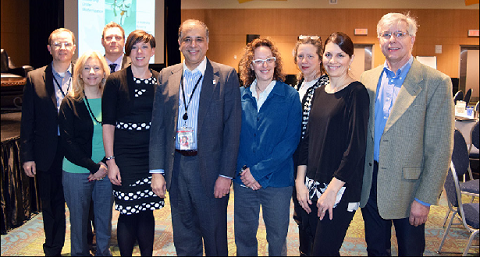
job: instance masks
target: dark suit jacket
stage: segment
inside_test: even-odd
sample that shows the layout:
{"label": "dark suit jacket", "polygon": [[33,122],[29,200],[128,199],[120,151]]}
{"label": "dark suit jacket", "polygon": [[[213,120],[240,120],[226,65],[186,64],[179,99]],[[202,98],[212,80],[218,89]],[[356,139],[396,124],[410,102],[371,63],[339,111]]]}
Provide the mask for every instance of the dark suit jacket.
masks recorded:
{"label": "dark suit jacket", "polygon": [[[214,185],[219,175],[234,177],[236,163],[239,146],[239,138],[241,126],[241,108],[239,84],[236,71],[231,67],[207,60],[207,63],[200,95],[199,109],[198,113],[197,146],[199,162],[199,171],[206,192],[210,192],[214,198]],[[160,73],[153,107],[150,143],[150,170],[159,169],[164,169],[168,191],[170,190],[174,161],[179,101],[179,89],[183,68],[182,64],[178,64],[164,69]]]}
{"label": "dark suit jacket", "polygon": [[22,162],[35,161],[37,169],[43,171],[47,171],[50,167],[54,159],[57,150],[58,138],[58,112],[53,81],[52,64],[39,68],[28,73],[27,78],[27,82],[24,89],[22,111],[20,141],[21,139],[21,148],[20,153]]}
{"label": "dark suit jacket", "polygon": [[83,99],[78,101],[69,95],[67,95],[62,102],[59,113],[59,122],[62,146],[64,150],[64,155],[72,163],[85,168],[89,170],[92,175],[100,169],[100,164],[96,163],[91,159],[92,155],[92,142],[94,130],[94,127],[92,119]]}

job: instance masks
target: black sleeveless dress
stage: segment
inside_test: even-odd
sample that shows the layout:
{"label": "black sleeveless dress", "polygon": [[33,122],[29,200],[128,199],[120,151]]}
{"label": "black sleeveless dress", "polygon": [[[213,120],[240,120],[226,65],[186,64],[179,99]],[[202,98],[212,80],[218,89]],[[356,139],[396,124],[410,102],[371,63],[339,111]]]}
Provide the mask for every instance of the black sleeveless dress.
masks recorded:
{"label": "black sleeveless dress", "polygon": [[133,77],[135,88],[135,93],[133,101],[133,108],[130,113],[122,117],[116,121],[114,139],[114,145],[115,161],[119,168],[122,182],[121,186],[112,185],[115,202],[115,209],[121,213],[127,215],[141,212],[141,211],[158,209],[164,207],[164,200],[155,195],[151,188],[151,175],[149,172],[149,146],[150,130],[154,92],[154,86],[157,82],[156,78],[152,75],[150,79],[140,79]]}

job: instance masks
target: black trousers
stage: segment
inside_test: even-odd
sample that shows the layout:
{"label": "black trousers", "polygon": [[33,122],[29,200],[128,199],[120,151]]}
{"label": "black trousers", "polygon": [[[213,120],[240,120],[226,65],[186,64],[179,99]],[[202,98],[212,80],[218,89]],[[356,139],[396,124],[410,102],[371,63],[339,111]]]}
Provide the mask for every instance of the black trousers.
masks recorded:
{"label": "black trousers", "polygon": [[[62,168],[63,156],[59,150],[49,170],[43,171],[38,170],[36,175],[39,186],[39,193],[42,206],[42,211],[44,226],[45,238],[45,242],[43,245],[44,252],[46,256],[59,256],[64,245],[66,229],[65,207],[65,203],[62,182]],[[57,149],[61,149],[59,144]]]}
{"label": "black trousers", "polygon": [[299,232],[299,250],[300,256],[310,256],[313,245],[314,238],[316,227],[317,227],[318,219],[314,219],[310,220],[308,215],[298,202],[296,189],[297,188],[293,187],[293,191],[292,198],[294,206],[294,210],[293,217],[294,221],[297,223]]}
{"label": "black trousers", "polygon": [[317,225],[311,233],[315,233],[314,242],[310,256],[340,256],[340,249],[343,243],[347,231],[356,211],[351,212],[347,211],[348,203],[346,200],[342,199],[333,210],[333,218],[331,221],[328,210],[322,221],[318,218],[318,209],[316,205],[317,201],[314,201],[310,207],[312,212],[309,214],[309,222],[312,224],[317,221]]}
{"label": "black trousers", "polygon": [[409,224],[409,218],[389,220],[383,219],[378,212],[377,201],[377,185],[378,163],[375,162],[370,195],[369,199],[366,205],[362,210],[362,214],[365,225],[365,237],[367,245],[367,251],[369,256],[391,256],[391,232],[392,222],[395,228],[398,246],[398,256],[422,256],[425,249],[425,224],[416,227]]}

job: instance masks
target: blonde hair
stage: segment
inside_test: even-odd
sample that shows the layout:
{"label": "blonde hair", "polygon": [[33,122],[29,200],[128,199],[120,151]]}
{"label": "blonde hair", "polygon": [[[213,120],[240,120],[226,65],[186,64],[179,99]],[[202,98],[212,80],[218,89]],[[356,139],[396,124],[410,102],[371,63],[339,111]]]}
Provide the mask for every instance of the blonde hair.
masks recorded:
{"label": "blonde hair", "polygon": [[418,27],[416,20],[412,16],[411,17],[409,12],[405,14],[399,13],[389,13],[384,15],[380,20],[377,25],[377,36],[380,37],[382,27],[386,25],[386,26],[390,26],[398,24],[404,21],[407,25],[407,33],[411,36],[415,37]]}
{"label": "blonde hair", "polygon": [[118,24],[112,21],[110,23],[106,24],[106,25],[103,30],[102,35],[102,39],[104,39],[105,33],[107,29],[114,28],[119,28],[122,33],[123,38],[125,41],[125,32],[123,28]]}
{"label": "blonde hair", "polygon": [[52,45],[52,39],[54,35],[62,32],[66,32],[70,34],[72,39],[72,42],[75,46],[75,36],[73,32],[68,29],[64,28],[59,28],[51,32],[51,33],[48,38],[48,45]]}
{"label": "blonde hair", "polygon": [[81,76],[83,70],[87,61],[91,58],[95,58],[99,61],[104,74],[104,78],[101,81],[98,86],[101,93],[102,93],[106,82],[106,78],[110,75],[110,71],[106,62],[102,55],[96,51],[87,51],[81,56],[79,58],[76,62],[74,69],[73,78],[72,89],[69,94],[76,100],[80,100],[84,98],[84,82]]}
{"label": "blonde hair", "polygon": [[[296,43],[294,50],[294,62],[297,66],[297,70],[298,68],[297,55],[299,46],[303,44],[310,44],[314,46],[320,62],[320,69],[318,70],[316,75],[322,75],[326,73],[323,66],[323,50],[322,41],[320,36],[299,36]],[[300,71],[297,75],[296,77],[299,82],[302,78],[303,80],[303,72]]]}

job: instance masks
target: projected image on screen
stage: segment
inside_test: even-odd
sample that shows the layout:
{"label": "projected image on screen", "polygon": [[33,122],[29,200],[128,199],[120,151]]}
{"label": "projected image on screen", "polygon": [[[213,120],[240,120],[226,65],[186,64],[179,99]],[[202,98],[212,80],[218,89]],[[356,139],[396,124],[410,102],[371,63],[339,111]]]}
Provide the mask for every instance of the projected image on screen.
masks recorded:
{"label": "projected image on screen", "polygon": [[[101,43],[101,38],[104,26],[110,22],[113,21],[121,25],[125,31],[125,38],[133,31],[137,29],[141,29],[155,36],[155,0],[78,0],[78,40],[77,47],[79,56],[84,52],[88,50],[95,50],[104,53],[104,49]],[[150,63],[154,63],[154,58],[152,58]]]}
{"label": "projected image on screen", "polygon": [[119,24],[126,30],[132,31],[135,30],[136,20],[136,0],[111,0],[105,2],[105,22],[106,24],[113,21]]}

